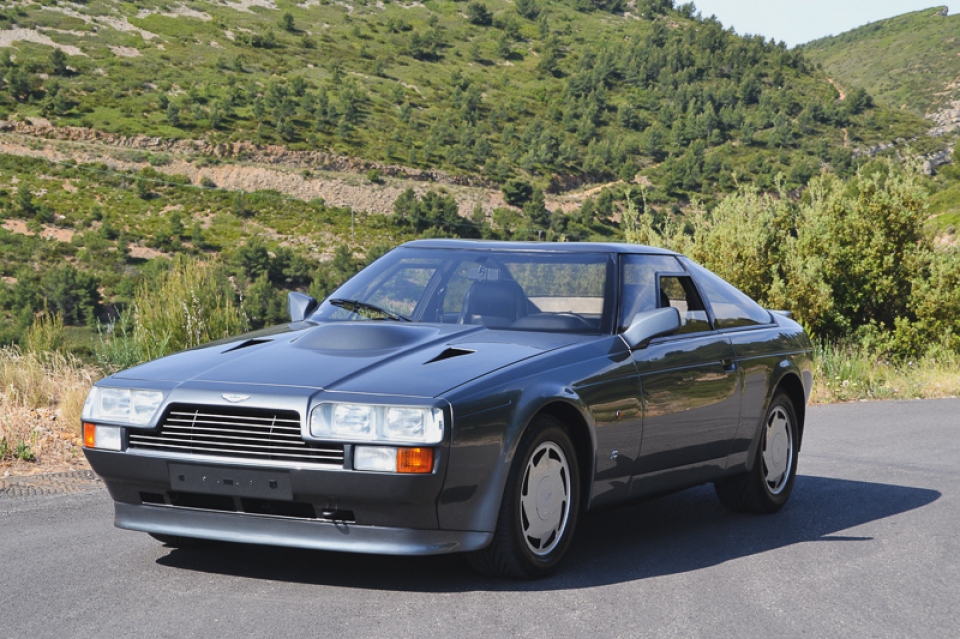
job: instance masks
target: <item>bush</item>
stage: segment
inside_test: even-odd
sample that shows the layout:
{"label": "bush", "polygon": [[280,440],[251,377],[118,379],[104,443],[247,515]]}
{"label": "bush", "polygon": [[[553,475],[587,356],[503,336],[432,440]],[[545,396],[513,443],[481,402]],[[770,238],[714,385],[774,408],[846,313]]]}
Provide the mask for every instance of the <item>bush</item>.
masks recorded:
{"label": "bush", "polygon": [[157,358],[174,352],[238,334],[248,329],[248,321],[237,306],[233,289],[222,268],[217,265],[180,258],[169,271],[159,274],[155,282],[143,282],[139,286],[131,306],[112,327],[113,336],[102,338],[97,354],[102,366],[114,370]]}
{"label": "bush", "polygon": [[788,309],[815,337],[831,342],[856,339],[877,351],[900,357],[921,355],[933,344],[956,352],[960,345],[960,252],[936,248],[924,229],[926,198],[916,167],[903,168],[891,161],[881,161],[844,182],[832,175],[815,178],[800,201],[791,200],[784,191],[772,196],[744,186],[724,199],[709,213],[695,208],[686,220],[673,218],[656,225],[652,214],[628,207],[624,214],[624,230],[628,241],[667,247],[686,254],[723,277],[767,307]]}

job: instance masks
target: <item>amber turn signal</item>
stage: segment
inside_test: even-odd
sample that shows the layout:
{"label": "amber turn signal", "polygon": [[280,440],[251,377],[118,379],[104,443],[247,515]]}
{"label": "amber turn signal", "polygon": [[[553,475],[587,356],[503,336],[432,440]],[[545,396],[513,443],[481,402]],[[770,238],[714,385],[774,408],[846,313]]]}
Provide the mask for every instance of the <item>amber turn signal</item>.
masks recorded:
{"label": "amber turn signal", "polygon": [[88,422],[83,422],[83,445],[88,448],[94,448],[96,441],[96,425]]}
{"label": "amber turn signal", "polygon": [[434,457],[434,449],[427,447],[414,447],[410,448],[397,448],[397,473],[432,473]]}

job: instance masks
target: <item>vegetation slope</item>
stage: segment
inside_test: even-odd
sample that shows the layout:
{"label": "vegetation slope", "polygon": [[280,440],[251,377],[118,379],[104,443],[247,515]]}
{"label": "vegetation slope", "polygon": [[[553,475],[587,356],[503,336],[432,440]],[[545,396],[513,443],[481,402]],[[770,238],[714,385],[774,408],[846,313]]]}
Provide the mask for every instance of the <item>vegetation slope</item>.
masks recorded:
{"label": "vegetation slope", "polygon": [[497,184],[519,176],[555,190],[571,185],[646,175],[662,198],[707,197],[734,189],[734,178],[770,189],[781,172],[790,188],[799,188],[826,163],[841,173],[851,172],[855,148],[917,135],[927,127],[914,116],[874,106],[866,92],[853,92],[844,101],[804,54],[756,37],[740,37],[713,19],[702,19],[691,4],[675,8],[670,0],[493,0],[405,2],[258,0],[192,2],[92,0],[79,4],[17,0],[0,11],[0,36],[4,40],[0,117],[42,115],[58,125],[83,126],[119,134],[281,144],[294,149],[321,149],[387,163],[480,175]]}
{"label": "vegetation slope", "polygon": [[821,64],[827,73],[845,87],[862,87],[878,101],[894,108],[907,110],[922,115],[934,113],[960,98],[960,15],[947,15],[946,7],[935,7],[874,22],[841,34],[816,40],[801,46],[808,60]]}

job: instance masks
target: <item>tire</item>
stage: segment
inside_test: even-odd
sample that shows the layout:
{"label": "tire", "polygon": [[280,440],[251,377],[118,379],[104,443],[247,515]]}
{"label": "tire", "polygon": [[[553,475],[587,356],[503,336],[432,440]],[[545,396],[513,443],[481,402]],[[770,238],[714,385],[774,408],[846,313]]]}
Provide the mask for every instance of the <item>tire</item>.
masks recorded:
{"label": "tire", "polygon": [[519,580],[536,579],[548,576],[556,570],[570,545],[576,527],[580,506],[580,481],[578,464],[572,443],[559,420],[542,414],[536,418],[523,436],[508,477],[492,542],[485,549],[468,554],[468,561],[477,570],[486,575]]}
{"label": "tire", "polygon": [[168,547],[175,548],[185,548],[196,547],[204,545],[206,540],[199,539],[174,535],[147,533],[153,538]]}
{"label": "tire", "polygon": [[785,393],[778,392],[771,402],[764,419],[758,447],[752,470],[716,481],[714,485],[718,497],[722,504],[732,511],[764,514],[775,513],[785,505],[792,491],[796,475],[799,445],[799,425],[793,403]]}

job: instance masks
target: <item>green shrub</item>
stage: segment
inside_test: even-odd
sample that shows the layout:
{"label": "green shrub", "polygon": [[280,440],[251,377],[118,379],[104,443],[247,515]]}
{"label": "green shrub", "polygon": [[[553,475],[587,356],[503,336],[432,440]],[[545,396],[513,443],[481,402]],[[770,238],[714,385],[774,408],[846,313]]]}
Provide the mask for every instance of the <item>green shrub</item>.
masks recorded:
{"label": "green shrub", "polygon": [[59,351],[63,345],[64,339],[64,324],[62,314],[44,312],[35,318],[33,323],[22,338],[22,347],[24,352],[38,354]]}
{"label": "green shrub", "polygon": [[238,334],[248,329],[248,321],[236,303],[234,291],[223,269],[217,265],[180,257],[170,270],[160,274],[154,282],[144,282],[138,288],[131,307],[113,326],[113,336],[102,338],[97,357],[105,368],[116,369],[157,358],[174,352]]}
{"label": "green shrub", "polygon": [[763,194],[753,187],[743,187],[726,197],[709,213],[695,205],[685,218],[673,217],[657,223],[653,214],[628,202],[623,214],[623,229],[628,241],[661,246],[685,253],[750,295],[766,307],[788,309],[815,337],[832,342],[854,339],[873,351],[900,357],[923,355],[931,344],[956,352],[960,345],[960,251],[935,248],[930,236],[924,231],[926,196],[916,167],[903,167],[889,160],[875,162],[846,181],[830,175],[816,177],[798,201],[782,190],[777,194]]}

